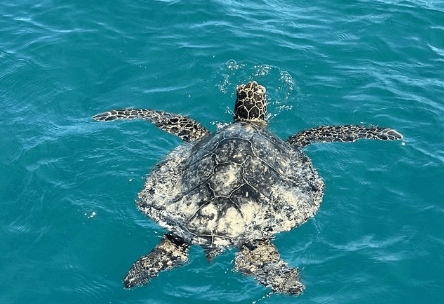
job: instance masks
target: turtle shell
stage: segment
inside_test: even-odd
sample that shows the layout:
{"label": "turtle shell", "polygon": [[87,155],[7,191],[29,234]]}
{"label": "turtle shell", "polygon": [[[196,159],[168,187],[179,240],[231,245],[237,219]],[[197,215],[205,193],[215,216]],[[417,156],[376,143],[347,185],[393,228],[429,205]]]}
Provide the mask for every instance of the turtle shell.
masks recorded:
{"label": "turtle shell", "polygon": [[324,184],[307,156],[259,126],[249,123],[238,122],[224,127],[195,144],[184,144],[174,150],[152,170],[146,181],[144,189],[139,193],[138,208],[162,227],[193,244],[198,244],[206,248],[218,248],[233,245],[237,246],[249,240],[268,238],[276,233],[289,230],[301,224],[314,215],[322,200]]}

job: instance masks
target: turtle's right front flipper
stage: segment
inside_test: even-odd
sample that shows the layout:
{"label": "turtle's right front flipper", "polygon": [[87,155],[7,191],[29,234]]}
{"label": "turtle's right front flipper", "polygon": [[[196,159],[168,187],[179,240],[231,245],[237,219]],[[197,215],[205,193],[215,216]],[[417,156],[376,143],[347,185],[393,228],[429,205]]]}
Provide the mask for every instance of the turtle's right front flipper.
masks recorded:
{"label": "turtle's right front flipper", "polygon": [[159,272],[179,267],[185,264],[188,260],[188,250],[189,244],[176,237],[166,234],[161,241],[149,254],[138,259],[131,268],[125,277],[123,281],[125,288],[131,288],[135,286],[140,286],[148,283],[150,279],[157,276]]}
{"label": "turtle's right front flipper", "polygon": [[199,123],[194,120],[182,115],[147,109],[124,109],[120,110],[113,110],[93,116],[93,119],[99,121],[110,121],[118,119],[126,120],[137,119],[143,119],[149,121],[161,129],[171,134],[175,135],[188,142],[192,142],[198,140],[208,134],[209,134],[209,131]]}
{"label": "turtle's right front flipper", "polygon": [[338,126],[322,126],[310,129],[300,132],[297,134],[289,137],[287,141],[292,145],[302,148],[311,144],[318,143],[343,142],[355,142],[356,140],[363,139],[390,140],[402,140],[403,136],[398,132],[390,128],[373,127],[368,127],[356,125],[340,125]]}

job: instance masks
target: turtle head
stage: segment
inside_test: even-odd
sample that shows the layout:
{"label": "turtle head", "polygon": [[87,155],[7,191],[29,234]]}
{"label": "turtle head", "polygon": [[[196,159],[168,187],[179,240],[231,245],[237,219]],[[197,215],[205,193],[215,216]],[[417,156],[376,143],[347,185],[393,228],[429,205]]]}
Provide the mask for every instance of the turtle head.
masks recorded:
{"label": "turtle head", "polygon": [[254,81],[236,87],[237,97],[234,110],[234,121],[254,122],[265,123],[266,109],[266,90],[264,86],[259,85]]}

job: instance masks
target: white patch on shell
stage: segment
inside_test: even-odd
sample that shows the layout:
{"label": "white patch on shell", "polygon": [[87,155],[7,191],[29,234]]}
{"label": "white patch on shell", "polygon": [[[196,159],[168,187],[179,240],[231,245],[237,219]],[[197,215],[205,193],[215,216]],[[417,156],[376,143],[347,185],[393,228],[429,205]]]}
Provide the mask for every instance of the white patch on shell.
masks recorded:
{"label": "white patch on shell", "polygon": [[223,174],[222,177],[223,179],[224,177],[224,181],[226,185],[230,185],[235,181],[237,180],[237,175],[240,175],[237,173],[241,170],[237,169],[232,168],[234,167],[230,167],[230,170],[225,172],[224,176]]}
{"label": "white patch on shell", "polygon": [[[180,195],[183,191],[182,185],[183,183],[181,172],[184,160],[188,158],[190,147],[189,145],[181,145],[170,153],[164,161],[154,168],[150,175],[147,179],[144,188],[139,194],[139,209],[154,220],[158,222],[161,227],[168,229],[172,228],[163,220],[164,217],[162,209],[165,209],[176,220],[186,214],[191,212],[198,209],[190,203],[193,201],[189,201],[184,204],[173,203]],[[180,209],[179,213],[176,209]]]}
{"label": "white patch on shell", "polygon": [[217,228],[217,233],[227,234],[230,238],[234,238],[238,236],[245,231],[245,224],[244,220],[241,215],[234,207],[228,208],[224,217],[219,220]]}
{"label": "white patch on shell", "polygon": [[231,244],[229,240],[227,239],[222,238],[218,237],[215,237],[213,241],[213,244],[220,247],[225,247],[230,245]]}
{"label": "white patch on shell", "polygon": [[232,164],[217,167],[216,173],[211,179],[211,186],[215,193],[220,196],[228,196],[230,192],[238,186],[242,180],[242,169],[240,165],[234,163]]}
{"label": "white patch on shell", "polygon": [[204,235],[212,234],[216,228],[218,215],[218,211],[216,207],[212,202],[199,210],[197,214],[189,223],[192,228],[200,234],[206,234]]}
{"label": "white patch on shell", "polygon": [[244,203],[240,206],[240,209],[242,213],[244,222],[250,224],[251,224],[255,218],[256,218],[258,213],[260,213],[261,209],[262,209],[260,205],[253,200],[249,200],[248,202]]}
{"label": "white patch on shell", "polygon": [[184,221],[190,218],[195,214],[199,207],[195,202],[199,202],[198,193],[197,193],[191,196],[183,197],[178,201],[174,204],[170,204],[166,206],[165,211],[169,214],[176,214],[181,217]]}
{"label": "white patch on shell", "polygon": [[318,208],[312,204],[312,200],[310,196],[294,188],[288,188],[279,184],[271,186],[272,192],[272,200],[276,206],[277,212],[270,208],[270,212],[274,218],[274,222],[277,226],[279,231],[288,231],[304,222],[313,215]]}

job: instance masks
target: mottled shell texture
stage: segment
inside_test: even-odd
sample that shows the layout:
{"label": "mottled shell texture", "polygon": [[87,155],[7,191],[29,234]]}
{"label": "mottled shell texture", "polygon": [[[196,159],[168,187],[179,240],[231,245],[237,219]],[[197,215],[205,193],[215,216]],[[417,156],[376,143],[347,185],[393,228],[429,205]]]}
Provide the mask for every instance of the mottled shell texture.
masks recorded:
{"label": "mottled shell texture", "polygon": [[193,244],[198,244],[206,248],[219,248],[233,245],[238,246],[250,240],[268,238],[276,233],[289,230],[313,216],[321,203],[324,185],[322,180],[313,168],[309,159],[299,151],[255,124],[237,122],[223,128],[214,134],[206,137],[195,145],[187,144],[179,146],[154,168],[148,177],[144,188],[139,195],[139,209],[162,227]]}

